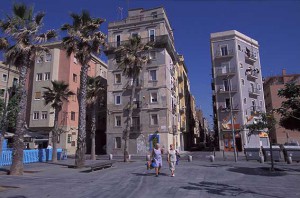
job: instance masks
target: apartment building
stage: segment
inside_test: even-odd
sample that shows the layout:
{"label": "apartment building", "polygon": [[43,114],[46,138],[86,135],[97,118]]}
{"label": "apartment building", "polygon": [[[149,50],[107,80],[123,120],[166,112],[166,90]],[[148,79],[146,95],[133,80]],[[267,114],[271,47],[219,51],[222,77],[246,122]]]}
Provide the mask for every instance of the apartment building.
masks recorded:
{"label": "apartment building", "polygon": [[[4,64],[1,60],[0,62],[0,79],[1,77],[0,84],[0,98],[4,100],[3,101],[6,101],[6,105],[8,103],[9,99],[15,91],[15,89],[17,86],[19,82],[19,71],[15,66],[9,65]],[[5,97],[7,97],[6,100],[5,99]]]}
{"label": "apartment building", "polygon": [[[54,109],[52,109],[50,105],[45,105],[42,96],[44,91],[43,87],[52,87],[51,81],[57,80],[60,81],[64,81],[69,84],[69,89],[75,93],[78,93],[80,85],[80,76],[81,66],[72,53],[70,57],[67,56],[66,52],[62,47],[61,42],[46,44],[49,49],[49,53],[43,53],[37,57],[34,66],[29,73],[28,88],[27,113],[27,123],[29,123],[29,130],[48,135],[53,128],[54,124]],[[67,149],[69,154],[74,154],[76,150],[76,146],[78,131],[78,120],[79,108],[77,95],[70,97],[68,102],[65,102],[59,115],[59,128],[64,132],[60,134],[58,141],[58,148],[62,148]],[[93,58],[89,64],[88,75],[91,76],[100,76],[106,79],[107,71],[107,65],[94,55]],[[51,133],[50,135],[50,142],[51,140]],[[36,144],[41,144],[37,142]]]}
{"label": "apartment building", "polygon": [[[281,104],[284,100],[284,98],[279,97],[278,94],[278,90],[282,89],[284,88],[286,83],[294,82],[299,85],[300,85],[300,74],[288,74],[286,73],[286,69],[283,69],[281,75],[271,76],[266,78],[264,84],[264,92],[266,107],[267,112],[269,112],[273,109],[275,109],[281,107]],[[300,143],[300,135],[299,131],[295,130],[295,131],[285,129],[279,125],[279,121],[281,116],[278,114],[274,113],[274,116],[277,121],[276,126],[275,124],[275,129],[271,131],[270,135],[273,143],[283,144],[289,142],[296,142]]]}
{"label": "apartment building", "polygon": [[261,69],[260,61],[259,46],[257,41],[235,30],[213,33],[210,36],[211,52],[212,70],[213,110],[218,132],[219,146],[221,150],[229,151],[233,151],[233,131],[236,144],[237,150],[241,151],[245,147],[258,147],[262,145],[268,144],[267,138],[261,138],[257,135],[248,136],[248,131],[243,126],[253,123],[253,121],[258,114],[258,112],[265,112],[265,104],[263,92]]}
{"label": "apartment building", "polygon": [[115,48],[124,43],[128,42],[129,37],[137,35],[141,36],[143,42],[155,41],[156,47],[148,52],[151,60],[142,68],[139,79],[135,97],[135,106],[133,112],[133,126],[130,127],[129,154],[143,155],[149,152],[153,147],[153,136],[162,145],[167,148],[169,144],[174,143],[179,150],[181,147],[180,132],[177,124],[178,120],[177,111],[181,110],[178,108],[177,85],[177,55],[175,50],[173,33],[164,8],[160,7],[146,10],[142,9],[133,9],[128,11],[128,17],[123,20],[109,23],[108,28],[108,48],[106,52],[108,59],[108,85],[107,106],[108,110],[107,127],[107,152],[117,155],[123,155],[124,143],[122,139],[128,113],[126,109],[129,103],[130,93],[130,81],[123,75],[116,62],[114,52]]}

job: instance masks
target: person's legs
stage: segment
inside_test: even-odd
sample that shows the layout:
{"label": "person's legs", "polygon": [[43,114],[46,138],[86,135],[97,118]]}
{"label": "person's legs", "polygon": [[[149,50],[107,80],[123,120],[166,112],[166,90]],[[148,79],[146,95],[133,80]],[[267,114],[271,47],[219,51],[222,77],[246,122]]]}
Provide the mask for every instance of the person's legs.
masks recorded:
{"label": "person's legs", "polygon": [[160,174],[161,164],[159,164],[158,170],[158,174]]}
{"label": "person's legs", "polygon": [[156,176],[158,176],[159,172],[159,168],[157,167],[155,167]]}

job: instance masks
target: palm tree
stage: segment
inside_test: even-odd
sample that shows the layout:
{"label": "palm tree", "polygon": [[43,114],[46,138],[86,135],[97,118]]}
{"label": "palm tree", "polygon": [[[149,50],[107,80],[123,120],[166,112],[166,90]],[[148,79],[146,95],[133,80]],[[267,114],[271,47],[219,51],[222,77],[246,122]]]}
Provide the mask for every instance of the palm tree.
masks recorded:
{"label": "palm tree", "polygon": [[123,75],[127,77],[129,81],[128,83],[132,85],[131,88],[131,93],[129,106],[128,111],[128,116],[127,120],[126,127],[123,132],[123,138],[125,143],[124,146],[124,162],[128,162],[129,160],[128,144],[129,136],[129,130],[132,125],[132,119],[133,101],[138,78],[142,69],[143,65],[148,62],[149,58],[146,54],[152,47],[154,43],[143,43],[140,36],[137,36],[130,38],[128,42],[125,42],[116,49],[115,50],[116,61],[119,67],[122,71]]}
{"label": "palm tree", "polygon": [[70,15],[73,20],[73,24],[64,24],[61,28],[61,30],[66,31],[69,35],[63,38],[63,45],[67,52],[68,57],[73,53],[75,57],[81,65],[80,85],[79,98],[79,116],[78,131],[77,148],[75,158],[75,166],[79,168],[83,167],[85,163],[85,151],[86,145],[85,141],[86,137],[86,104],[87,76],[88,64],[91,60],[93,55],[91,54],[99,54],[101,47],[105,45],[105,36],[99,29],[100,26],[105,20],[98,18],[92,18],[88,11],[82,11],[82,13],[78,14],[73,13]]}
{"label": "palm tree", "polygon": [[14,65],[19,68],[19,80],[18,93],[21,97],[19,105],[19,110],[17,118],[16,131],[14,136],[13,151],[13,161],[10,170],[10,175],[19,175],[23,174],[23,150],[24,146],[23,142],[26,122],[25,121],[25,117],[27,102],[27,95],[25,86],[27,74],[27,68],[33,67],[36,54],[47,50],[39,44],[57,36],[55,30],[50,30],[45,33],[41,34],[39,32],[43,24],[42,21],[45,15],[42,11],[34,15],[33,7],[28,7],[24,4],[13,4],[13,12],[12,16],[7,16],[5,20],[0,21],[0,28],[5,36],[1,38],[1,48],[4,49],[5,61],[8,64]]}
{"label": "palm tree", "polygon": [[52,141],[53,147],[52,158],[52,162],[57,162],[57,154],[56,149],[57,151],[57,146],[58,136],[60,133],[58,126],[58,116],[60,111],[62,110],[63,102],[66,101],[68,102],[68,98],[73,95],[75,95],[74,92],[70,91],[68,87],[69,87],[69,85],[63,81],[59,81],[53,80],[55,81],[51,81],[53,89],[49,87],[42,87],[48,91],[43,91],[43,97],[45,100],[45,105],[51,104],[51,106],[55,111],[54,123],[54,127],[52,131]]}
{"label": "palm tree", "polygon": [[98,100],[103,96],[105,91],[106,91],[105,86],[106,88],[106,83],[104,83],[104,79],[103,81],[100,76],[96,76],[98,77],[88,77],[87,94],[87,101],[91,106],[92,111],[91,128],[91,143],[92,141],[91,148],[91,160],[96,160],[95,149],[95,142],[96,124],[96,105]]}

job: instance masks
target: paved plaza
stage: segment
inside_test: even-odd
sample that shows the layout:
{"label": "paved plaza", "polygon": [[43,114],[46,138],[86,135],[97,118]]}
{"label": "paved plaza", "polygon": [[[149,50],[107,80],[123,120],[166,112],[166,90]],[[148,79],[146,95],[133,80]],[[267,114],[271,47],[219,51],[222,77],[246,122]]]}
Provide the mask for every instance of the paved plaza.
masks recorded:
{"label": "paved plaza", "polygon": [[[241,156],[236,164],[231,157],[224,161],[222,157],[217,157],[215,162],[211,162],[201,153],[192,153],[193,157],[193,161],[182,160],[176,169],[175,177],[170,177],[170,173],[164,157],[163,168],[159,177],[156,178],[153,170],[146,171],[145,161],[141,159],[134,159],[129,163],[125,163],[117,161],[112,168],[90,172],[85,169],[78,170],[66,167],[68,166],[43,163],[30,164],[25,166],[25,172],[23,176],[9,176],[4,174],[2,169],[0,179],[0,198],[50,198],[55,197],[72,198],[83,197],[88,198],[95,197],[109,197],[113,198],[120,197],[132,198],[139,197],[147,197],[151,198],[170,197],[186,198],[191,197],[224,197],[287,198],[300,198],[300,163],[294,163],[289,165],[284,162],[276,162],[277,171],[271,174],[267,169],[271,166],[267,163],[261,164],[255,161],[247,161]],[[72,164],[75,160],[69,159],[64,164]]]}

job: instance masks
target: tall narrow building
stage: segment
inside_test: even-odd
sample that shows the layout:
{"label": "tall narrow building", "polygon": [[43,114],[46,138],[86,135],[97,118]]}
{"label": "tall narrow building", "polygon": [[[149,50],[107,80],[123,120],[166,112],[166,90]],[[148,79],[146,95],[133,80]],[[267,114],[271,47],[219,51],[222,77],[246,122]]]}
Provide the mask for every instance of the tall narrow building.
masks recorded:
{"label": "tall narrow building", "polygon": [[248,131],[243,127],[246,125],[252,123],[255,117],[260,112],[265,112],[265,104],[263,92],[261,69],[260,61],[259,46],[257,41],[235,30],[219,32],[210,34],[211,51],[212,71],[213,107],[215,122],[218,130],[219,146],[221,150],[229,151],[233,151],[233,141],[232,134],[234,133],[237,150],[241,151],[245,147],[260,147],[260,145],[268,144],[267,138],[261,138],[257,135],[248,136]]}
{"label": "tall narrow building", "polygon": [[133,124],[130,128],[129,153],[132,154],[142,155],[147,153],[152,149],[155,142],[157,141],[166,147],[173,142],[178,149],[181,142],[178,135],[177,125],[178,119],[176,110],[178,102],[176,95],[176,63],[177,55],[175,51],[173,33],[164,8],[158,8],[146,10],[142,9],[133,9],[128,11],[128,17],[123,20],[109,23],[108,28],[108,48],[106,52],[108,59],[108,87],[107,106],[108,110],[107,129],[107,152],[117,155],[122,155],[124,147],[123,132],[125,128],[128,111],[127,111],[131,91],[130,86],[130,81],[123,75],[116,62],[115,58],[114,49],[120,45],[127,42],[129,38],[138,35],[142,38],[142,42],[155,41],[157,45],[154,49],[148,52],[151,60],[142,68],[139,79],[135,97],[135,105],[133,111]]}

